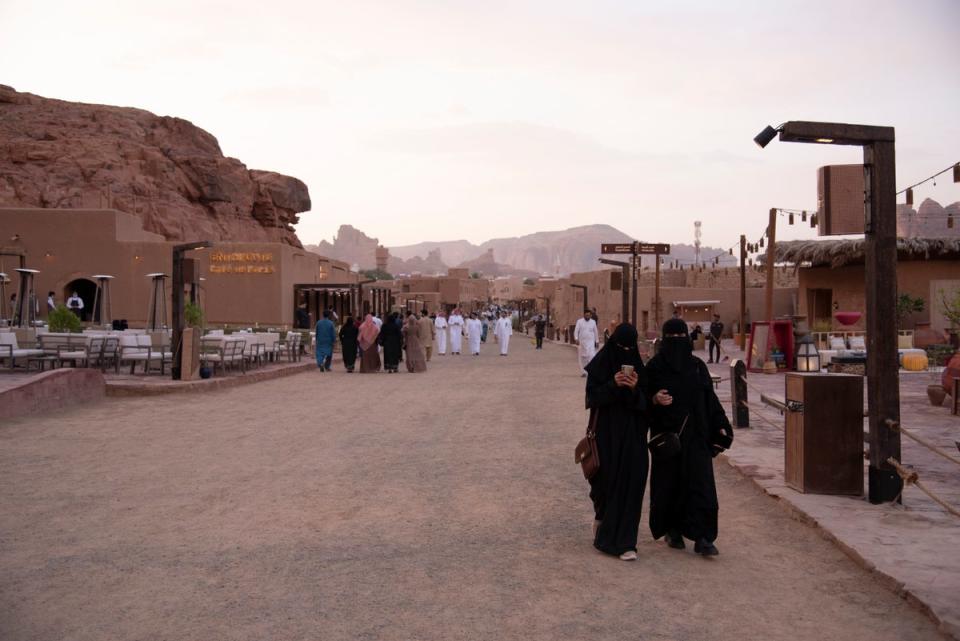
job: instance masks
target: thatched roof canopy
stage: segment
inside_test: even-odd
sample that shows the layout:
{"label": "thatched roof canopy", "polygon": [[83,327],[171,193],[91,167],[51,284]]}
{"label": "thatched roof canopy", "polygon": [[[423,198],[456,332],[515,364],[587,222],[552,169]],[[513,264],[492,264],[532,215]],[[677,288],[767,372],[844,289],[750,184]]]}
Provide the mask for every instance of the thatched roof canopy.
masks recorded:
{"label": "thatched roof canopy", "polygon": [[[832,239],[830,240],[810,240],[777,242],[775,248],[775,261],[781,263],[808,264],[812,266],[827,266],[835,268],[851,264],[860,264],[864,263],[865,243],[864,239]],[[898,260],[903,261],[930,260],[960,260],[960,238],[899,238],[897,242]]]}

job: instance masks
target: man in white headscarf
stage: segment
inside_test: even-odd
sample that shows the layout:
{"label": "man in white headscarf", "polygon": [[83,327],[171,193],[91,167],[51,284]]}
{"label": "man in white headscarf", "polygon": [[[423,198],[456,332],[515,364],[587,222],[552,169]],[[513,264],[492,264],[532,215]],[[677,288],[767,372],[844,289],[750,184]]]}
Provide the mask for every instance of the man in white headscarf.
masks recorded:
{"label": "man in white headscarf", "polygon": [[599,332],[595,321],[590,310],[585,310],[583,317],[577,321],[574,333],[574,338],[578,346],[578,357],[582,378],[587,376],[585,368],[595,356],[599,342]]}
{"label": "man in white headscarf", "polygon": [[464,320],[458,307],[451,312],[448,319],[450,346],[451,354],[458,355],[461,353]]}
{"label": "man in white headscarf", "polygon": [[478,356],[480,352],[480,347],[483,330],[482,322],[478,319],[476,313],[471,313],[469,317],[466,321],[466,333],[468,340],[468,347],[472,355]]}
{"label": "man in white headscarf", "polygon": [[445,355],[447,346],[447,329],[448,325],[446,315],[443,311],[438,311],[434,322],[435,326],[435,335],[437,346],[437,351],[438,355]]}
{"label": "man in white headscarf", "polygon": [[512,319],[509,312],[504,311],[501,317],[497,321],[494,332],[499,344],[501,356],[508,356],[510,337],[512,334]]}

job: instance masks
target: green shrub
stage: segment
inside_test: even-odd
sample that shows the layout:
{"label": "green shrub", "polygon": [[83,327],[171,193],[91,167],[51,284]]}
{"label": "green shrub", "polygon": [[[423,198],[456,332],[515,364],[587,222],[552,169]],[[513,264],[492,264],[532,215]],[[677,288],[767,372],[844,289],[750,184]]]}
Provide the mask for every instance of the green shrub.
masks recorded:
{"label": "green shrub", "polygon": [[49,313],[48,320],[49,331],[56,333],[78,333],[82,332],[82,325],[79,317],[62,304],[61,304]]}
{"label": "green shrub", "polygon": [[187,326],[195,328],[202,328],[204,324],[204,315],[202,310],[199,305],[191,302],[187,302],[184,308],[184,319]]}

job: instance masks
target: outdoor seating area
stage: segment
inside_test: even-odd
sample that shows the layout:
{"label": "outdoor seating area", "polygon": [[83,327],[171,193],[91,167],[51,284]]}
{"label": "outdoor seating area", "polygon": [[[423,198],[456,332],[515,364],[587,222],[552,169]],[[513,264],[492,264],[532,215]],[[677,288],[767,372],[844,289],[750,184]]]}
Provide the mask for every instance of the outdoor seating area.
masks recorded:
{"label": "outdoor seating area", "polygon": [[[130,375],[169,374],[173,359],[170,330],[150,331],[143,329],[130,329],[119,331],[88,329],[80,333],[49,332],[44,327],[30,328],[0,328],[0,368],[12,371],[43,371],[64,367],[87,367],[117,374],[127,367]],[[243,373],[250,369],[281,361],[298,362],[302,359],[303,335],[297,332],[265,332],[239,331],[228,335],[222,330],[213,330],[201,338],[200,364],[210,369],[210,374]]]}

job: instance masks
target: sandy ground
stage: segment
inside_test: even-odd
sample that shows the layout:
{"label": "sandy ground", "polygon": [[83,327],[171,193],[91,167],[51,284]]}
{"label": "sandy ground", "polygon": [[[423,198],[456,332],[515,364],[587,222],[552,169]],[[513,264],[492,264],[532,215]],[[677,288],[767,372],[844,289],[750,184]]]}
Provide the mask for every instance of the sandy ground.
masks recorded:
{"label": "sandy ground", "polygon": [[571,455],[585,422],[582,387],[571,349],[552,345],[537,353],[528,341],[516,336],[510,357],[499,357],[494,343],[485,345],[482,356],[435,357],[427,374],[368,375],[315,372],[205,395],[113,399],[71,411],[7,422],[0,433],[0,640],[120,640],[287,641],[303,639],[681,639],[685,640],[940,639],[933,623],[872,578],[808,526],[797,522],[725,464],[717,462],[721,507],[719,557],[707,560],[653,541],[642,524],[638,563],[628,563],[599,554],[590,546],[591,513],[585,483]]}

